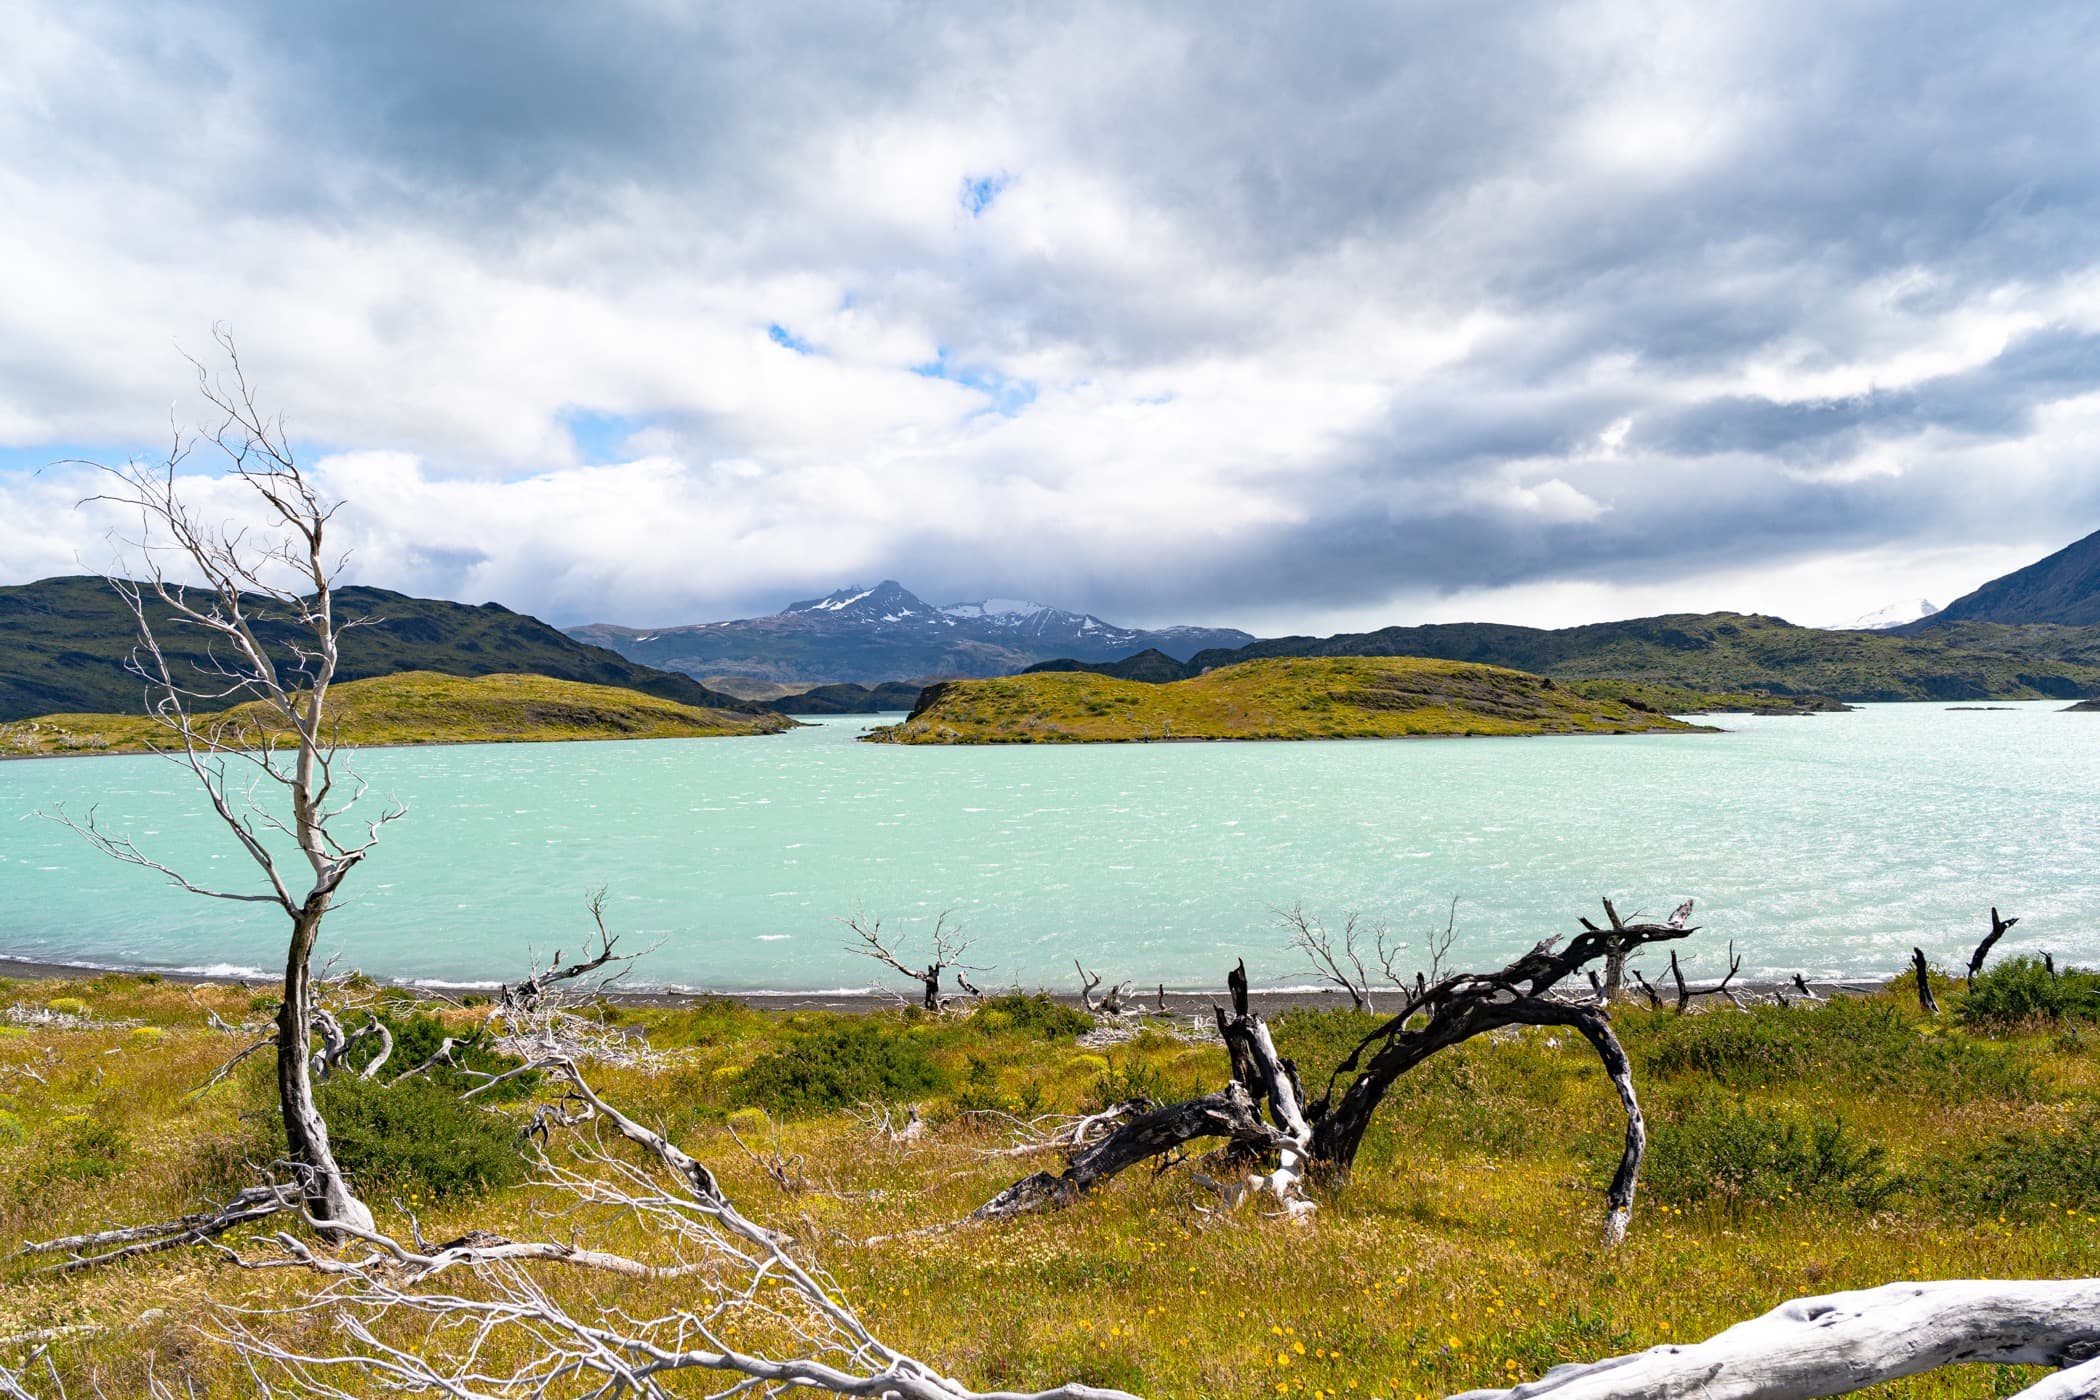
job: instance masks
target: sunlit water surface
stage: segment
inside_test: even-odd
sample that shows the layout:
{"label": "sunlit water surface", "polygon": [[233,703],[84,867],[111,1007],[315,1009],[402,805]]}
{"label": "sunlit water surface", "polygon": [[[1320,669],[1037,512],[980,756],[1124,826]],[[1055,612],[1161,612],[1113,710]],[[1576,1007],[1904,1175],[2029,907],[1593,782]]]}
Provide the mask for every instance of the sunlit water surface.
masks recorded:
{"label": "sunlit water surface", "polygon": [[[944,909],[979,941],[972,957],[996,980],[1067,986],[1075,959],[1141,983],[1207,989],[1243,954],[1259,985],[1292,985],[1306,975],[1283,950],[1274,909],[1297,904],[1335,924],[1352,909],[1420,941],[1457,895],[1458,950],[1468,963],[1498,959],[1595,912],[1600,893],[1655,914],[1695,896],[1704,930],[1689,949],[1694,971],[1717,971],[1733,938],[1750,973],[1887,974],[1919,943],[1938,958],[1967,954],[1994,903],[2023,921],[2005,945],[2100,961],[2100,715],[2063,713],[2054,701],[1983,712],[1913,704],[1809,718],[1726,717],[1727,734],[1696,736],[911,749],[854,742],[868,719],[829,721],[777,738],[384,749],[355,758],[375,793],[409,807],[348,885],[325,942],[379,976],[476,983],[513,974],[528,953],[581,944],[587,891],[608,886],[608,919],[631,945],[660,942],[638,981],[729,990],[865,987],[874,969],[843,951],[839,918],[863,909],[909,939]],[[151,756],[0,763],[0,954],[87,964],[224,970],[267,967],[283,923],[269,909],[194,897],[147,871],[116,865],[34,810],[87,814],[193,878],[253,891],[255,879],[185,772]]]}

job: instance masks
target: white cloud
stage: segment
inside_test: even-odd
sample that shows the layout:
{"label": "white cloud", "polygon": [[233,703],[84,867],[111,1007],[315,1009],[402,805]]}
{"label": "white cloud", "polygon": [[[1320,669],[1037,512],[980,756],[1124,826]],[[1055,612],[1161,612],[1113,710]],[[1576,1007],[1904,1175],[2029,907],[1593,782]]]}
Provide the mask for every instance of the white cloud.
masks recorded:
{"label": "white cloud", "polygon": [[[1388,621],[1488,604],[1566,620],[1718,598],[1779,611],[1822,560],[1831,613],[1851,615],[1913,593],[1924,560],[1956,546],[2029,549],[2100,523],[2090,398],[2100,389],[2100,190],[2082,140],[2100,82],[2073,5],[2012,20],[1973,12],[1684,11],[1614,0],[1505,13],[1337,12],[1319,27],[1265,8],[1051,7],[974,20],[846,7],[725,13],[404,9],[370,21],[228,1],[164,7],[24,6],[0,75],[0,206],[31,214],[0,222],[0,447],[32,462],[71,443],[153,448],[212,323],[229,321],[260,384],[348,498],[368,581],[580,618],[676,620],[764,608],[830,583],[891,573],[931,593],[1036,595],[1138,621],[1195,620],[1305,629],[1389,607]],[[100,549],[100,521],[74,513],[63,478],[0,470],[0,581],[59,571]]]}

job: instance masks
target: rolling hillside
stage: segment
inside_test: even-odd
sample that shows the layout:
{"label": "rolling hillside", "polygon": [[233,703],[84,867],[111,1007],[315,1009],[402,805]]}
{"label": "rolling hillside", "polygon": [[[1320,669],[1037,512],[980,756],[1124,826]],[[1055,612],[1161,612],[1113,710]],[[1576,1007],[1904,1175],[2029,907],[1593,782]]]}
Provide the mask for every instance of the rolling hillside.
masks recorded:
{"label": "rolling hillside", "polygon": [[[2072,698],[2100,694],[2100,629],[1982,624],[1943,625],[1905,633],[1832,631],[1799,627],[1772,617],[1720,613],[1667,616],[1552,630],[1495,624],[1452,624],[1394,628],[1325,638],[1291,637],[1258,642],[1242,648],[1201,652],[1179,668],[1185,674],[1275,656],[1416,656],[1502,666],[1571,681],[1619,681],[1700,693],[1765,691],[1777,696],[1824,696],[1844,701]],[[1171,677],[1161,657],[1140,655],[1107,669],[1139,680]],[[1060,660],[1049,664],[1063,670],[1081,663]]]}
{"label": "rolling hillside", "polygon": [[2050,624],[2074,627],[2100,626],[2100,531],[2096,531],[2035,563],[1987,583],[1935,613],[1905,627],[1906,632],[1927,636],[1953,623]]}
{"label": "rolling hillside", "polygon": [[914,744],[1060,743],[1216,739],[1283,739],[1576,734],[1693,733],[1699,728],[1614,700],[1590,699],[1545,678],[1494,667],[1414,658],[1280,658],[1252,661],[1172,683],[1150,684],[1081,672],[1043,672],[1001,679],[946,682],[929,687],[907,722],[871,732],[869,739]]}
{"label": "rolling hillside", "polygon": [[[747,709],[746,703],[708,689],[686,676],[655,670],[598,647],[583,645],[543,622],[492,603],[475,606],[418,598],[372,587],[339,589],[339,608],[347,615],[371,615],[376,621],[344,635],[339,679],[347,681],[418,670],[463,676],[520,673],[634,690],[693,707]],[[100,577],[74,576],[0,588],[0,721],[61,712],[140,713],[143,685],[123,668],[135,642],[134,620],[121,600]],[[163,647],[179,665],[200,666],[207,656],[194,632],[171,625],[157,628]],[[267,643],[290,635],[283,623],[261,627]]]}
{"label": "rolling hillside", "polygon": [[[694,707],[620,688],[516,674],[459,677],[426,672],[411,672],[338,684],[330,690],[330,707],[344,746],[706,737],[774,733],[793,727],[784,717]],[[54,714],[0,724],[0,757],[137,752],[171,743],[171,733],[147,717],[129,714]],[[278,727],[273,716],[252,703],[221,712],[220,720],[256,728],[255,740]]]}

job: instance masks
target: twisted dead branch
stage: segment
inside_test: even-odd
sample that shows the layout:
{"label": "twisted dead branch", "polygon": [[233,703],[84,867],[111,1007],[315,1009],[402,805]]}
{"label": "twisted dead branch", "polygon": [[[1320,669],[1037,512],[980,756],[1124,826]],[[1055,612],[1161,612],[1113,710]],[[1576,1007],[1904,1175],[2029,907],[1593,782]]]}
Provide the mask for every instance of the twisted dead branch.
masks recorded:
{"label": "twisted dead branch", "polygon": [[[1567,997],[1561,984],[1602,957],[1623,957],[1650,943],[1679,940],[1693,933],[1689,900],[1664,923],[1626,922],[1606,900],[1608,931],[1589,924],[1563,950],[1550,938],[1496,972],[1421,978],[1396,1012],[1368,1034],[1332,1072],[1317,1100],[1305,1094],[1296,1066],[1277,1054],[1266,1024],[1251,1010],[1244,961],[1227,977],[1233,1009],[1213,1008],[1231,1063],[1231,1083],[1208,1095],[1144,1112],[1077,1154],[1063,1173],[1039,1172],[1007,1188],[973,1215],[980,1220],[1063,1206],[1122,1171],[1203,1138],[1225,1138],[1230,1152],[1249,1163],[1274,1159],[1273,1170],[1247,1173],[1241,1184],[1273,1192],[1285,1213],[1298,1218],[1314,1207],[1302,1192],[1309,1169],[1346,1179],[1372,1116],[1396,1080],[1431,1055],[1479,1035],[1523,1024],[1574,1028],[1592,1045],[1619,1095],[1627,1123],[1621,1159],[1606,1192],[1605,1236],[1617,1244],[1628,1227],[1647,1136],[1628,1057],[1611,1029],[1606,1006]],[[1236,1184],[1227,1200],[1246,1198]]]}
{"label": "twisted dead branch", "polygon": [[[629,1217],[670,1257],[665,1263],[604,1253],[561,1242],[520,1242],[475,1233],[436,1247],[357,1229],[364,1253],[322,1254],[286,1231],[269,1240],[269,1254],[226,1256],[245,1267],[309,1269],[327,1283],[298,1313],[328,1317],[338,1344],[303,1350],[260,1325],[276,1314],[225,1312],[222,1338],[251,1365],[304,1396],[351,1398],[378,1388],[437,1392],[463,1400],[575,1397],[625,1393],[664,1398],[682,1395],[777,1395],[798,1391],[905,1400],[1133,1400],[1124,1393],[1072,1383],[1034,1392],[978,1392],[876,1337],[818,1265],[794,1253],[787,1239],[740,1214],[708,1168],[598,1095],[572,1060],[548,1056],[526,1066],[563,1084],[580,1120],[600,1124],[642,1160],[594,1141],[576,1146],[570,1166],[542,1156],[544,1183],[573,1197],[577,1211]],[[548,1266],[684,1282],[692,1298],[657,1317],[637,1318],[615,1311],[581,1317],[540,1282],[536,1269]],[[454,1275],[471,1277],[471,1286],[434,1287]]]}

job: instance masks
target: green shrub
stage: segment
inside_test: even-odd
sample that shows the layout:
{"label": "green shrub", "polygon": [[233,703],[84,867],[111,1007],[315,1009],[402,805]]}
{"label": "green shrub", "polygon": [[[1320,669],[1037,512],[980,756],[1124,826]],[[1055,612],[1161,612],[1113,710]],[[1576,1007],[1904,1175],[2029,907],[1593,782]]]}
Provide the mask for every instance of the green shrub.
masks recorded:
{"label": "green shrub", "polygon": [[46,1167],[51,1177],[73,1181],[95,1181],[113,1179],[122,1171],[132,1154],[132,1145],[128,1137],[115,1126],[93,1119],[84,1117],[65,1120]]}
{"label": "green shrub", "polygon": [[2060,1125],[2017,1129],[1965,1153],[1938,1161],[1928,1172],[1925,1183],[1933,1196],[1950,1208],[1970,1214],[2032,1214],[2045,1209],[2100,1208],[2100,1106],[2086,1104]]}
{"label": "green shrub", "polygon": [[2052,976],[2039,958],[2023,956],[2007,959],[1977,976],[1959,1003],[1959,1019],[1965,1024],[1995,1031],[2037,1020],[2085,1022],[2100,1021],[2100,973],[2070,968]]}
{"label": "green shrub", "polygon": [[67,996],[50,999],[46,1004],[46,1009],[54,1014],[66,1016],[85,1017],[89,1012],[88,1004],[79,998]]}
{"label": "green shrub", "polygon": [[1648,1189],[1667,1201],[1689,1204],[1717,1198],[1732,1205],[1775,1202],[1788,1197],[1869,1209],[1882,1208],[1902,1187],[1886,1170],[1886,1151],[1865,1141],[1841,1120],[1726,1102],[1707,1095],[1674,1120],[1657,1124],[1643,1174]]}
{"label": "green shrub", "polygon": [[440,1199],[477,1195],[522,1181],[526,1166],[520,1133],[507,1118],[461,1100],[457,1091],[424,1075],[395,1085],[340,1075],[317,1087],[316,1094],[337,1160],[359,1191],[368,1194],[378,1190],[410,1191]]}
{"label": "green shrub", "polygon": [[1648,1016],[1633,1049],[1648,1071],[1662,1077],[1698,1077],[1735,1089],[1763,1088],[1807,1078],[1917,1095],[1954,1103],[1978,1097],[2025,1098],[2033,1092],[2033,1074],[2027,1063],[2009,1048],[1956,1034],[1931,1035],[1889,999],[1840,997],[1820,1006],[1759,1006],[1747,1015],[1715,1010],[1687,1016]]}
{"label": "green shrub", "polygon": [[[427,1061],[447,1037],[461,1033],[429,1013],[416,1012],[403,1019],[382,1017],[395,1041],[392,1055],[379,1074],[383,1080],[404,1074]],[[450,1065],[441,1061],[423,1076],[457,1093],[483,1081],[461,1073],[462,1068],[486,1075],[501,1074],[520,1065],[521,1061],[477,1043],[452,1048]],[[527,1072],[476,1096],[484,1102],[514,1101],[530,1094],[538,1080],[537,1072]],[[361,1071],[379,1052],[376,1038],[368,1038],[347,1059],[348,1072]],[[361,1022],[345,1026],[353,1032]]]}
{"label": "green shrub", "polygon": [[762,1056],[732,1082],[735,1103],[763,1107],[781,1117],[837,1111],[864,1101],[902,1102],[938,1093],[948,1086],[949,1076],[930,1059],[921,1040],[889,1018],[867,1015],[838,1018],[798,1035],[790,1045]]}
{"label": "green shrub", "polygon": [[987,999],[976,1008],[971,1019],[974,1024],[987,1031],[1008,1028],[1035,1039],[1054,1041],[1073,1038],[1093,1027],[1092,1017],[1044,992],[1028,994],[1015,992]]}
{"label": "green shrub", "polygon": [[28,1134],[18,1115],[10,1110],[0,1108],[0,1146],[16,1146],[27,1142]]}

